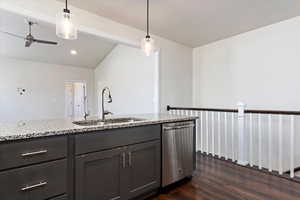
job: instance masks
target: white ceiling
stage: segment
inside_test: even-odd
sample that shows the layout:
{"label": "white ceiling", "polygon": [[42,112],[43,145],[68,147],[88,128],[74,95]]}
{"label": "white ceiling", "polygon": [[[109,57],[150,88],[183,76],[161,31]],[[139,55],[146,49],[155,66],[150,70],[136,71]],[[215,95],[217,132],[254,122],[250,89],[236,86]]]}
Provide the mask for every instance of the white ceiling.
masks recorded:
{"label": "white ceiling", "polygon": [[[196,47],[218,40],[274,23],[300,15],[300,0],[150,0],[150,11],[151,23],[150,32],[192,47]],[[82,0],[69,0],[69,3],[76,7],[81,8],[121,23],[129,25],[145,31],[145,26],[146,0],[90,0],[86,1]]]}
{"label": "white ceiling", "polygon": [[[33,19],[33,21],[37,21],[38,25],[33,26],[32,33],[35,38],[38,39],[57,41],[60,45],[54,46],[33,43],[31,47],[27,48],[24,47],[24,40],[0,33],[0,56],[36,61],[49,63],[75,66],[82,67],[95,68],[109,52],[113,49],[116,44],[111,41],[95,36],[80,32],[78,36],[79,39],[74,41],[63,40],[56,37],[54,25]],[[10,13],[0,9],[0,30],[1,30],[25,36],[28,32],[28,27],[24,20],[26,17]],[[70,50],[75,49],[78,53],[76,56],[70,54]]]}

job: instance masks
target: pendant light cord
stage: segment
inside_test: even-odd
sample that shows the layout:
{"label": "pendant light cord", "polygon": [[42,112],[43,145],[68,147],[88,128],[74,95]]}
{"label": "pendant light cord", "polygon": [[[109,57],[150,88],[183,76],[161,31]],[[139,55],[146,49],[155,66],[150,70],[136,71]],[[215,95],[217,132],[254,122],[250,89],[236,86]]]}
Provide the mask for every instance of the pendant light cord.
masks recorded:
{"label": "pendant light cord", "polygon": [[149,0],[147,0],[147,36],[149,36]]}
{"label": "pendant light cord", "polygon": [[28,24],[29,24],[29,35],[31,35],[31,30],[32,22],[30,20]]}
{"label": "pendant light cord", "polygon": [[62,10],[66,13],[70,13],[70,10],[68,8],[68,0],[65,0],[65,8]]}

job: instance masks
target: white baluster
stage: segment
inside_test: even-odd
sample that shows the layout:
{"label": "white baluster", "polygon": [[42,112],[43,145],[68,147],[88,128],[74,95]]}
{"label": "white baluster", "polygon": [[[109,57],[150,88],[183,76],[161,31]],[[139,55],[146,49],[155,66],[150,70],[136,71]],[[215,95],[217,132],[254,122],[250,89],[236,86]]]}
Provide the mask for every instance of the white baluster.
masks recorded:
{"label": "white baluster", "polygon": [[249,161],[247,160],[246,155],[246,146],[245,141],[246,143],[245,136],[245,110],[246,106],[244,103],[240,102],[237,104],[238,108],[238,133],[239,137],[238,142],[239,140],[238,145],[239,150],[238,157],[238,162],[236,162],[240,165],[244,165],[243,166],[247,165]]}
{"label": "white baluster", "polygon": [[272,116],[273,115],[269,114],[268,119],[268,171],[271,172],[272,172]]}
{"label": "white baluster", "polygon": [[[198,138],[198,132],[197,123],[196,121],[195,127],[196,135],[196,139],[195,137],[196,141],[195,140],[196,143],[196,152],[198,149],[198,140],[197,142]],[[197,116],[196,115],[196,111],[190,110],[189,115],[191,117]]]}
{"label": "white baluster", "polygon": [[249,150],[249,163],[252,168],[253,166],[253,116],[250,112],[249,117],[249,135],[250,139]]}
{"label": "white baluster", "polygon": [[227,133],[227,114],[228,113],[224,112],[224,127],[225,131],[224,129],[225,144],[225,158],[227,161],[228,157],[228,148]]}
{"label": "white baluster", "polygon": [[218,114],[218,157],[221,158],[221,115],[219,111]]}
{"label": "white baluster", "polygon": [[282,115],[279,115],[279,174],[282,175],[283,173],[282,158],[282,149],[283,147],[282,144],[283,146],[282,141],[282,134],[283,130],[282,123],[283,122]]}
{"label": "white baluster", "polygon": [[209,137],[208,139],[209,135],[209,126],[208,128],[209,124],[209,117],[208,119],[209,114],[207,110],[206,113],[206,153],[209,154]]}
{"label": "white baluster", "polygon": [[290,177],[293,178],[294,178],[294,131],[295,133],[294,126],[294,117],[295,116],[291,115],[290,120],[290,131],[291,129],[290,136],[290,157],[291,155],[290,160]]}
{"label": "white baluster", "polygon": [[211,122],[212,128],[212,155],[215,156],[214,141],[215,143],[214,134],[214,111],[213,113],[212,111],[211,116],[212,124]]}
{"label": "white baluster", "polygon": [[204,112],[200,111],[200,147],[202,154],[204,152],[204,148],[203,135],[203,130],[204,132],[203,125],[203,113]]}
{"label": "white baluster", "polygon": [[258,114],[258,141],[259,139],[258,144],[258,165],[259,169],[262,169],[262,131],[261,118],[261,114]]}
{"label": "white baluster", "polygon": [[176,110],[176,115],[180,115],[180,110]]}
{"label": "white baluster", "polygon": [[232,160],[234,163],[235,159],[234,151],[235,153],[234,149],[235,145],[234,144],[235,127],[234,122],[234,111],[231,116],[231,120],[232,124],[231,123],[232,128],[231,141],[232,145],[231,143]]}
{"label": "white baluster", "polygon": [[201,131],[200,122],[201,118],[200,120],[200,115],[198,111],[196,111],[195,114],[198,118],[196,121],[196,125],[197,131],[196,130],[197,136],[197,145],[198,151],[202,151],[201,146]]}

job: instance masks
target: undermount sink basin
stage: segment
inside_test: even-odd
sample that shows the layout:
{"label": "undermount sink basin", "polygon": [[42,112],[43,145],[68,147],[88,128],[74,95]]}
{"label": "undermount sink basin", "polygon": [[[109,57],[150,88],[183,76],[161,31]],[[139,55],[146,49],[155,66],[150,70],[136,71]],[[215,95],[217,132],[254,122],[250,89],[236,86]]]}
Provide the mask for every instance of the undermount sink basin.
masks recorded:
{"label": "undermount sink basin", "polygon": [[82,126],[91,126],[104,125],[120,123],[130,123],[140,121],[142,121],[146,119],[136,118],[112,118],[114,119],[97,120],[90,120],[74,121],[73,124],[74,124]]}

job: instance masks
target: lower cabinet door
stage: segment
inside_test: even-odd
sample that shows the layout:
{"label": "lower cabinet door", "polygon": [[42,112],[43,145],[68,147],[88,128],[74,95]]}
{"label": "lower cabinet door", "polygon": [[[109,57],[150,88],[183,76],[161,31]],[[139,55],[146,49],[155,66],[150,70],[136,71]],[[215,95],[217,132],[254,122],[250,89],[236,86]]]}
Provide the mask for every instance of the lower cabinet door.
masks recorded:
{"label": "lower cabinet door", "polygon": [[129,146],[127,151],[128,159],[128,167],[126,168],[127,198],[130,199],[151,191],[155,189],[160,187],[161,165],[160,140],[134,145]]}
{"label": "lower cabinet door", "polygon": [[123,200],[124,193],[122,185],[124,185],[124,173],[122,172],[125,168],[126,157],[124,149],[120,148],[116,149],[87,154],[76,157],[76,200]]}

